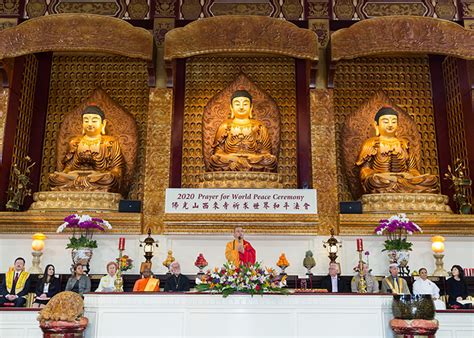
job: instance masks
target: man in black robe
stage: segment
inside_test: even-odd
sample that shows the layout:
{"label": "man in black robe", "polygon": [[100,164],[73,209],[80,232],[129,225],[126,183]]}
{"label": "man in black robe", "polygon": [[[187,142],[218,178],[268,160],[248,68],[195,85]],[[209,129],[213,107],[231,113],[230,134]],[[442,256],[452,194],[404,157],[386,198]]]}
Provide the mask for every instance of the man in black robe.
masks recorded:
{"label": "man in black robe", "polygon": [[164,289],[165,292],[178,292],[189,291],[190,287],[189,286],[189,281],[186,276],[181,274],[180,264],[176,261],[175,261],[170,264],[170,269],[171,275],[167,278],[166,283]]}

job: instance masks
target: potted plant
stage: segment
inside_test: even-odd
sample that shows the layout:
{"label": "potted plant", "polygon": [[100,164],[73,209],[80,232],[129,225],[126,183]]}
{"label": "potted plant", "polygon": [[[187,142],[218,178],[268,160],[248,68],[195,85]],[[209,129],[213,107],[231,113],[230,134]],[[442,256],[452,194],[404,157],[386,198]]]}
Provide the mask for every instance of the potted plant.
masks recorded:
{"label": "potted plant", "polygon": [[73,232],[72,237],[69,238],[69,242],[66,247],[68,249],[72,249],[72,256],[73,264],[80,263],[87,267],[85,272],[88,272],[90,259],[92,258],[92,250],[97,247],[97,241],[92,239],[94,231],[105,231],[105,229],[112,229],[112,227],[108,221],[98,218],[94,218],[88,215],[83,215],[73,214],[68,216],[64,219],[64,223],[59,226],[56,233],[60,233],[67,229],[71,229]]}
{"label": "potted plant", "polygon": [[383,219],[379,221],[379,225],[375,229],[375,233],[378,235],[385,235],[387,238],[384,243],[384,249],[381,251],[388,251],[389,253],[390,263],[397,263],[402,268],[407,266],[409,257],[409,253],[412,249],[412,242],[407,241],[408,235],[411,235],[416,232],[422,232],[422,229],[415,223],[409,220],[406,214],[401,213],[393,216],[388,219]]}

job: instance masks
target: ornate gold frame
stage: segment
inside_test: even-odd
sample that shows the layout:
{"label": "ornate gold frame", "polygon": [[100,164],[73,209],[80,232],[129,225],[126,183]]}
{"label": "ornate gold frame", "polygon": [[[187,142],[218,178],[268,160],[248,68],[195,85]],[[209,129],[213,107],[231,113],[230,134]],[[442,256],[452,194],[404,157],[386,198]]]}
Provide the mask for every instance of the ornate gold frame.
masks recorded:
{"label": "ornate gold frame", "polygon": [[55,14],[31,19],[17,26],[0,31],[0,59],[47,51],[60,52],[68,51],[73,52],[93,52],[114,54],[151,61],[153,54],[153,34],[142,28],[137,28],[120,19],[100,15],[86,14]]}
{"label": "ornate gold frame", "polygon": [[263,16],[251,16],[228,15],[197,20],[183,27],[171,30],[165,36],[164,58],[169,61],[175,59],[208,54],[231,54],[235,53],[251,55],[260,54],[272,54],[316,61],[318,57],[318,44],[316,32],[306,29],[302,29],[287,21]]}
{"label": "ornate gold frame", "polygon": [[448,55],[466,59],[474,60],[474,31],[463,27],[453,22],[426,17],[410,16],[388,16],[359,21],[348,28],[339,30],[331,35],[331,49],[332,61],[374,55],[401,54],[405,55],[420,54],[437,54]]}

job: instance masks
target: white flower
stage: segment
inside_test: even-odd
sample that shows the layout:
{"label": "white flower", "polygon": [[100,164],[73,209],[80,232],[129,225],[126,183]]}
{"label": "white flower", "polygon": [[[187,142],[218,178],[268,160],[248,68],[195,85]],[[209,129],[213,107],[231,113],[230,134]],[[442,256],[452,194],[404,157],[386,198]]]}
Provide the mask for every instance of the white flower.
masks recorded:
{"label": "white flower", "polygon": [[103,220],[103,224],[106,228],[111,229],[112,229],[112,227],[110,223],[108,222],[109,221]]}
{"label": "white flower", "polygon": [[56,232],[58,233],[63,232],[65,228],[66,228],[68,223],[64,223],[62,224],[58,227]]}
{"label": "white flower", "polygon": [[92,218],[88,215],[84,215],[80,216],[79,224],[80,223],[88,221],[91,221]]}
{"label": "white flower", "polygon": [[382,235],[382,231],[377,231],[377,235]]}
{"label": "white flower", "polygon": [[195,281],[195,284],[198,285],[202,283],[201,279],[198,277],[197,277]]}

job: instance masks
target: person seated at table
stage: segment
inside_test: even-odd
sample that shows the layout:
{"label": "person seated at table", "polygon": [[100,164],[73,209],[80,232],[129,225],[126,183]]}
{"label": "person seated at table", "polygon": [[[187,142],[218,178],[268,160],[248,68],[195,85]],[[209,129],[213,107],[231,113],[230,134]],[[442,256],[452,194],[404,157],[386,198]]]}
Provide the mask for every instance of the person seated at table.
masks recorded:
{"label": "person seated at table", "polygon": [[108,274],[102,277],[101,277],[99,285],[95,292],[114,292],[115,290],[115,286],[116,274],[118,270],[118,264],[114,262],[110,261],[106,266],[106,267]]}
{"label": "person seated at table", "polygon": [[444,302],[440,300],[440,296],[439,294],[440,290],[436,284],[427,278],[428,277],[427,268],[420,268],[418,272],[420,277],[413,284],[413,294],[427,294],[431,295],[436,309],[439,310],[443,310],[447,308]]}
{"label": "person seated at table", "polygon": [[142,278],[137,280],[134,285],[133,291],[136,292],[156,292],[160,291],[159,287],[160,283],[160,280],[153,277],[153,275],[149,267],[145,267],[142,272]]}
{"label": "person seated at table", "polygon": [[466,282],[464,276],[464,271],[462,267],[458,265],[453,265],[451,269],[451,273],[452,277],[446,280],[446,285],[448,297],[448,306],[451,308],[465,308],[463,309],[471,308],[471,304],[462,304],[458,302],[464,300],[468,297],[468,290]]}
{"label": "person seated at table", "polygon": [[44,308],[45,306],[53,296],[60,292],[60,284],[59,279],[55,277],[55,268],[52,264],[48,264],[45,268],[42,278],[38,280],[35,291],[36,295],[34,303],[33,302],[32,307],[37,308]]}
{"label": "person seated at table", "polygon": [[26,298],[25,298],[29,291],[30,287],[30,274],[24,271],[25,265],[25,260],[21,257],[17,257],[14,262],[14,267],[5,274],[5,278],[3,282],[0,287],[0,307],[9,305],[16,307],[22,307],[26,302]]}
{"label": "person seated at table", "polygon": [[405,294],[410,294],[410,293],[406,280],[398,276],[399,270],[397,263],[390,263],[389,268],[390,275],[382,280],[382,284],[381,293]]}
{"label": "person seated at table", "polygon": [[328,270],[329,274],[322,279],[321,282],[321,288],[323,289],[327,289],[329,293],[330,292],[335,293],[343,293],[348,292],[347,288],[346,288],[345,284],[338,274],[339,274],[339,267],[337,263],[331,263],[329,264],[329,268]]}
{"label": "person seated at table", "polygon": [[169,265],[171,275],[167,279],[165,284],[164,291],[167,292],[176,292],[189,291],[190,289],[189,285],[189,281],[187,277],[181,274],[180,264],[176,260]]}
{"label": "person seated at table", "polygon": [[[365,280],[366,288],[367,293],[378,293],[379,291],[379,285],[377,279],[370,273],[368,265],[365,263],[363,263],[362,274]],[[358,290],[358,286],[360,279],[360,273],[358,273],[352,278],[351,283],[351,291],[355,293],[359,292]]]}
{"label": "person seated at table", "polygon": [[83,293],[90,292],[91,288],[91,283],[90,278],[86,275],[84,273],[83,267],[81,263],[77,263],[73,265],[73,271],[71,276],[68,280],[66,286],[65,291],[70,291],[75,292],[83,296]]}

